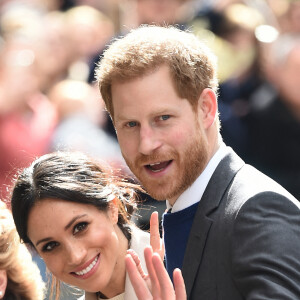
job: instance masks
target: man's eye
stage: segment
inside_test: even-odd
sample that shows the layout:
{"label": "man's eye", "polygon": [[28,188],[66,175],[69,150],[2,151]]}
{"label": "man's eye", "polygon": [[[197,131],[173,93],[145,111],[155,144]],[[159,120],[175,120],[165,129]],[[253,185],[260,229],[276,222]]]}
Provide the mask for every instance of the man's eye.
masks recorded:
{"label": "man's eye", "polygon": [[170,117],[170,115],[163,115],[159,117],[161,118],[160,119],[164,121],[169,119]]}
{"label": "man's eye", "polygon": [[131,121],[127,123],[126,126],[131,128],[136,126],[138,124],[134,121]]}
{"label": "man's eye", "polygon": [[44,245],[42,249],[43,252],[49,252],[53,250],[53,249],[59,245],[58,242],[53,241],[51,242],[50,242]]}
{"label": "man's eye", "polygon": [[79,223],[74,227],[73,234],[76,234],[86,229],[88,225],[87,222],[83,222]]}

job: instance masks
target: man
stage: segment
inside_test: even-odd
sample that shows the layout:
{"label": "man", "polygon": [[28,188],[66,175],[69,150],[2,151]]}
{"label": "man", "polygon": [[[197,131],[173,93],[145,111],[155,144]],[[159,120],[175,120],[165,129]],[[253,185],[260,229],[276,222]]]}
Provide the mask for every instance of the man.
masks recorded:
{"label": "man", "polygon": [[[278,184],[241,160],[230,148],[225,146],[220,135],[217,102],[217,86],[216,63],[213,54],[192,34],[170,27],[142,26],[112,44],[105,53],[96,71],[101,93],[115,126],[122,153],[129,167],[152,197],[160,200],[167,199],[167,207],[172,210],[164,215],[163,223],[166,254],[166,267],[171,277],[173,271],[176,299],[181,299],[175,288],[182,287],[178,268],[182,269],[188,299],[207,300],[222,299],[229,300],[252,299],[300,299],[300,214],[298,201]],[[163,299],[175,299],[174,294],[162,292],[165,282],[161,275],[162,269],[158,266],[157,257],[146,249],[145,256],[152,285],[151,292],[141,285],[142,271],[139,278],[131,260],[127,257],[127,269],[140,299]]]}

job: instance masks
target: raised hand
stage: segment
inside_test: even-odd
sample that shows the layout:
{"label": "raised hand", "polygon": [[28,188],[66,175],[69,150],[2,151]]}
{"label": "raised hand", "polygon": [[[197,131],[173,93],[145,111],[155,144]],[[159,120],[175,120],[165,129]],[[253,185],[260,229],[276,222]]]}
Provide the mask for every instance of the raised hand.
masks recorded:
{"label": "raised hand", "polygon": [[166,270],[159,254],[153,251],[151,247],[147,247],[144,251],[146,265],[149,273],[147,276],[142,269],[138,258],[134,251],[129,250],[125,258],[126,268],[138,299],[141,300],[185,300],[187,299],[184,281],[180,269],[175,269],[173,274],[174,286],[173,285]]}

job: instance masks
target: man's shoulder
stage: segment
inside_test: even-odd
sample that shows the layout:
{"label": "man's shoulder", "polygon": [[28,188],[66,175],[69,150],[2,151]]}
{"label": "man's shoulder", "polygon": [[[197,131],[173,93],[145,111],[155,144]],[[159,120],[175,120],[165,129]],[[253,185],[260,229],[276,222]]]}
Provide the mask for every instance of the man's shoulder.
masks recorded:
{"label": "man's shoulder", "polygon": [[271,178],[266,175],[250,165],[245,164],[237,173],[231,183],[228,189],[227,198],[227,209],[229,206],[232,211],[234,207],[238,210],[245,206],[251,206],[251,202],[262,206],[270,204],[271,205],[276,205],[275,202],[283,206],[291,206],[300,209],[300,204],[298,200],[282,186]]}
{"label": "man's shoulder", "polygon": [[257,194],[270,192],[271,193],[276,193],[285,197],[295,200],[295,198],[284,188],[278,183],[271,178],[254,167],[244,162],[229,146],[227,152],[220,164],[220,168],[215,171],[219,175],[226,176],[231,173],[232,177],[230,184],[231,195],[238,194],[242,194],[251,197]]}

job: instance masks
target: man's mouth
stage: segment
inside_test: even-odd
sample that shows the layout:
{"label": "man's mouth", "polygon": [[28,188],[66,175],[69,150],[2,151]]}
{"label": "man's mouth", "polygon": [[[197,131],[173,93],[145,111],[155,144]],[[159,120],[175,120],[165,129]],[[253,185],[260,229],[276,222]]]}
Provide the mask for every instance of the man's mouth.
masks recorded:
{"label": "man's mouth", "polygon": [[151,171],[155,173],[160,172],[166,168],[172,161],[171,159],[170,161],[158,162],[145,165],[146,168]]}

